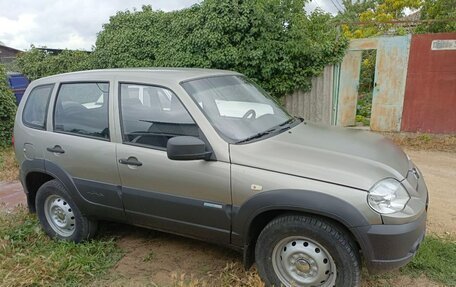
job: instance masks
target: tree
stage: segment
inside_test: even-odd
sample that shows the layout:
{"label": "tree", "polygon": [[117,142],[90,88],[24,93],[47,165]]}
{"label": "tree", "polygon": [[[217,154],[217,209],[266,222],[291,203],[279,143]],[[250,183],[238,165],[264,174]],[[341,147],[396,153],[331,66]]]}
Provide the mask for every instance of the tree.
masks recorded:
{"label": "tree", "polygon": [[2,64],[0,66],[0,146],[6,146],[11,145],[11,141],[13,132],[14,122],[16,111],[16,105],[14,96],[8,84],[7,79],[6,71]]}
{"label": "tree", "polygon": [[456,0],[426,0],[423,5],[421,12],[421,20],[445,20],[443,21],[439,21],[419,24],[416,30],[417,33],[428,33],[451,32],[456,32]]}
{"label": "tree", "polygon": [[354,14],[356,13],[358,16],[355,22],[363,22],[366,24],[360,25],[343,24],[342,27],[345,36],[349,38],[364,38],[381,35],[386,33],[393,34],[402,34],[406,32],[401,28],[396,27],[388,22],[393,20],[397,20],[404,16],[404,11],[407,9],[416,9],[420,8],[422,4],[422,0],[359,0],[353,4],[349,4],[351,1],[344,1],[344,4],[348,11]]}
{"label": "tree", "polygon": [[93,56],[93,66],[98,68],[159,66],[168,67],[196,67],[225,69],[239,71],[256,80],[267,90],[277,97],[290,93],[297,89],[310,89],[310,79],[321,73],[325,65],[338,62],[342,59],[347,45],[345,38],[340,36],[332,23],[332,17],[320,11],[307,15],[304,9],[306,1],[280,0],[234,0],[228,1],[206,0],[187,9],[170,12],[155,11],[149,6],[144,6],[141,11],[129,11],[119,12],[110,19],[98,36]]}
{"label": "tree", "polygon": [[31,81],[39,78],[56,74],[87,69],[90,67],[90,55],[84,51],[78,51],[64,50],[58,53],[53,53],[37,48],[32,45],[30,50],[20,54],[17,60],[17,65],[22,73],[26,75]]}

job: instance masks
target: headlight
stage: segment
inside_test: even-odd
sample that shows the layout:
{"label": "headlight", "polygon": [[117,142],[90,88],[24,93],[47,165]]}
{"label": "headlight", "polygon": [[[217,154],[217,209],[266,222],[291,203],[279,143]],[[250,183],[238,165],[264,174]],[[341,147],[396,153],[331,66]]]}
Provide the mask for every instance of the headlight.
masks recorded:
{"label": "headlight", "polygon": [[376,183],[371,189],[368,196],[368,203],[370,207],[379,213],[384,214],[389,214],[400,211],[405,207],[410,198],[409,194],[405,189],[400,182],[392,178],[387,178]]}

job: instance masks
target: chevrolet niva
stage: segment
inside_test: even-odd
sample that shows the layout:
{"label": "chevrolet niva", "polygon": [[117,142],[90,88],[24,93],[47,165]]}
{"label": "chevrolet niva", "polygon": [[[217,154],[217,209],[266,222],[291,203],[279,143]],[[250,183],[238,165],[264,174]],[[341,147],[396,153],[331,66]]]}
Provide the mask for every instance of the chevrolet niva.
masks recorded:
{"label": "chevrolet niva", "polygon": [[420,171],[402,150],[380,135],[363,131],[321,126],[291,116],[259,87],[243,75],[235,72],[203,69],[148,69],[144,68],[85,71],[47,77],[31,82],[19,107],[14,128],[15,148],[30,212],[36,212],[44,231],[52,238],[80,242],[91,238],[96,231],[98,220],[123,222],[225,245],[242,252],[244,264],[247,269],[255,262],[261,277],[268,286],[356,286],[360,284],[360,269],[363,261],[371,273],[398,268],[412,259],[424,237],[428,198],[427,189]]}

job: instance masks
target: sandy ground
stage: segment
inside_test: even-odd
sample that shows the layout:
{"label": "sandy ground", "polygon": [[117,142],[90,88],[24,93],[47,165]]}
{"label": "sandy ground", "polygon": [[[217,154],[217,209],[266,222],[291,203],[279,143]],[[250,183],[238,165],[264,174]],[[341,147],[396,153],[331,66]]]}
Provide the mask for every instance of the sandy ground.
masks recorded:
{"label": "sandy ground", "polygon": [[428,187],[430,199],[428,217],[428,232],[440,234],[449,233],[456,234],[456,153],[451,153],[427,151],[410,151],[407,152],[423,174]]}
{"label": "sandy ground", "polygon": [[[111,234],[118,238],[118,244],[124,250],[125,255],[112,270],[108,275],[94,282],[92,286],[179,286],[184,282],[194,285],[217,286],[261,286],[255,271],[244,272],[241,265],[241,255],[228,249],[211,244],[176,236],[139,228],[123,225],[107,223],[101,225],[100,232]],[[430,193],[430,203],[428,221],[428,232],[439,234],[456,234],[456,153],[451,153],[432,151],[419,151],[409,150],[407,152],[420,169],[425,178]],[[389,274],[386,279],[377,280],[364,275],[363,286],[438,286],[424,277],[412,278],[400,275],[397,271]],[[21,193],[21,186],[16,182],[10,183],[0,183],[0,203],[5,204],[9,208],[19,203],[25,203],[25,198]]]}

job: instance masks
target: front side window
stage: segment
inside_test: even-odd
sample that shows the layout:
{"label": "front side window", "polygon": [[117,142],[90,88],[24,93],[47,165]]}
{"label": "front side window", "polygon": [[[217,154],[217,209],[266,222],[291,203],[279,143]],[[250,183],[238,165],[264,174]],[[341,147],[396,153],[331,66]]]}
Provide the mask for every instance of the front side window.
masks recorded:
{"label": "front side window", "polygon": [[165,88],[153,86],[123,83],[120,86],[121,123],[124,143],[136,144],[161,149],[166,148],[167,142],[170,138],[177,136],[191,136],[200,137],[200,132],[198,127],[175,94],[171,91]]}
{"label": "front side window", "polygon": [[45,129],[47,113],[48,109],[49,101],[54,85],[53,84],[40,86],[35,87],[30,93],[27,99],[23,112],[23,123],[28,126],[35,128],[41,129]]}
{"label": "front side window", "polygon": [[61,85],[59,89],[55,106],[54,119],[54,131],[68,133],[83,136],[98,138],[108,140],[109,136],[108,111],[109,83],[65,83]]}
{"label": "front side window", "polygon": [[218,133],[228,141],[235,143],[247,141],[261,137],[265,135],[284,130],[297,122],[289,115],[270,97],[261,89],[251,81],[244,77],[240,76],[217,76],[187,81],[182,84],[183,87],[199,106]]}

